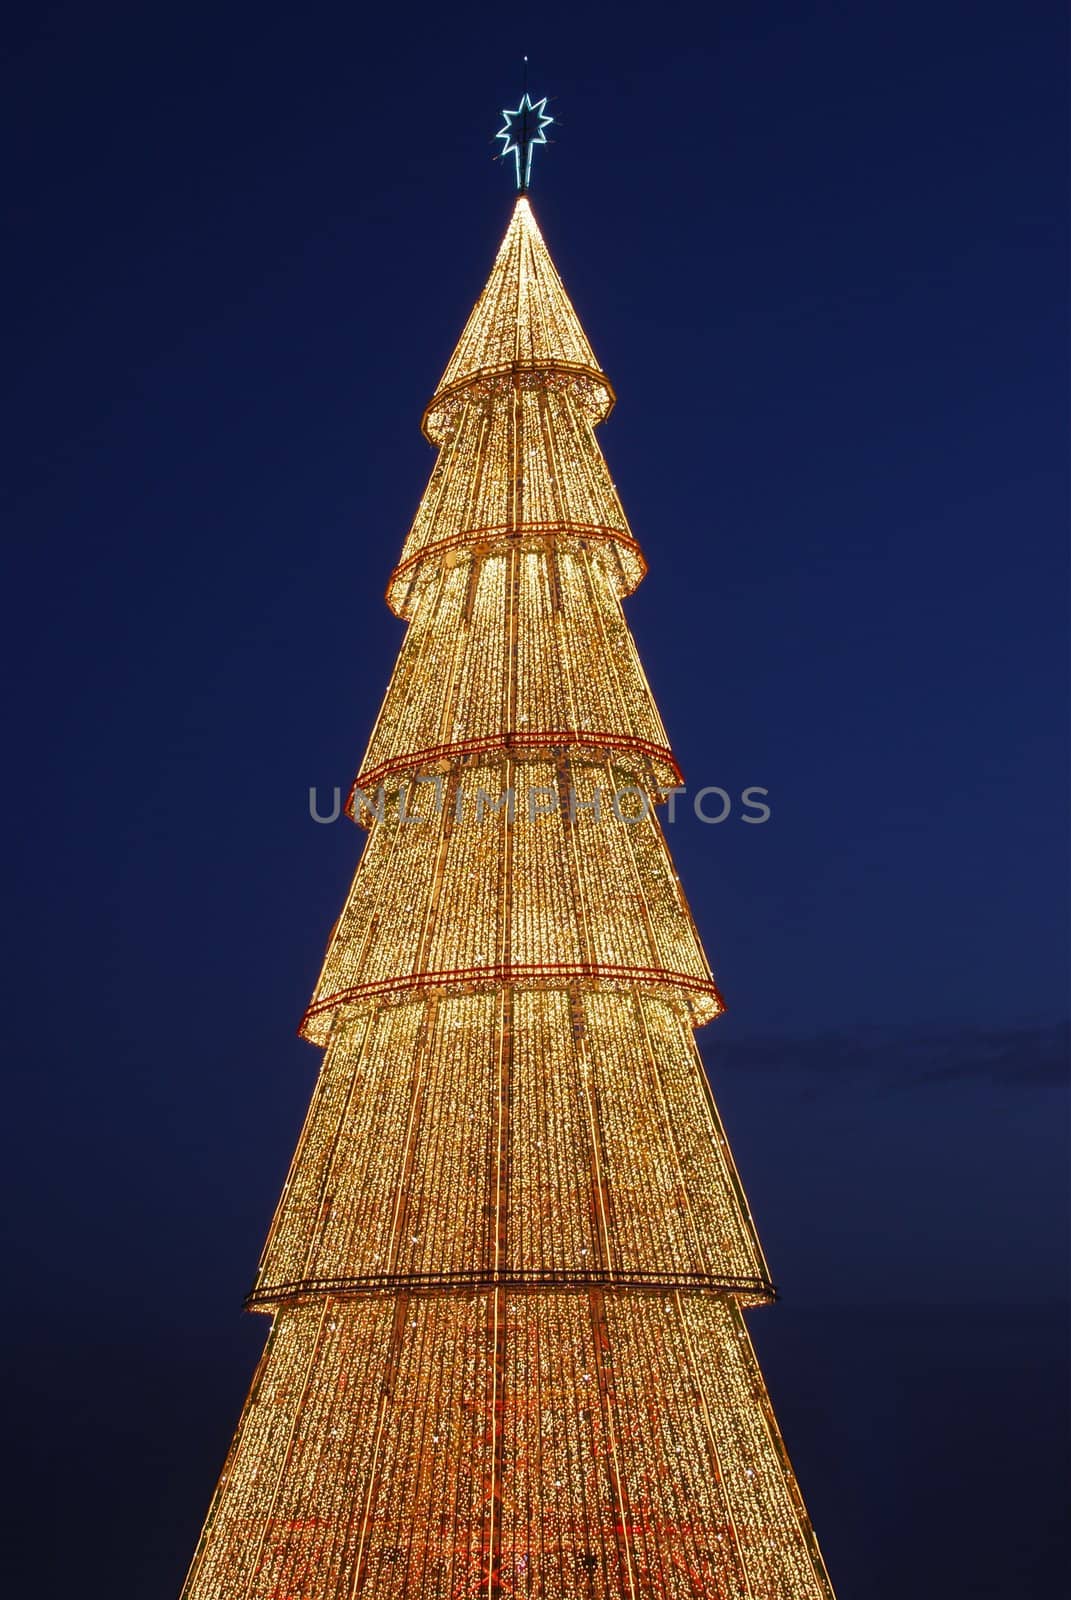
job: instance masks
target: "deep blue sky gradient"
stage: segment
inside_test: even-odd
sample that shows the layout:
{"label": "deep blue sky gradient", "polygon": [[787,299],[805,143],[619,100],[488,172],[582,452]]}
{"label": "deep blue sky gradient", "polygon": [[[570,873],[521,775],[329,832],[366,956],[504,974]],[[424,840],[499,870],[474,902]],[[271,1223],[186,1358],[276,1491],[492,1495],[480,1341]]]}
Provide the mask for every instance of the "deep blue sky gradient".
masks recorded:
{"label": "deep blue sky gradient", "polygon": [[177,1591],[266,1325],[238,1312],[304,1112],[319,1058],[293,1035],[361,843],[353,828],[309,821],[308,788],[349,784],[402,637],[381,595],[434,458],[417,425],[509,218],[510,176],[492,160],[498,108],[517,99],[522,52],[557,121],[537,163],[532,203],[620,404],[599,437],[652,570],[626,611],[688,783],[770,789],[768,825],[677,823],[669,839],[731,1012],[699,1037],[784,1303],[751,1319],[789,1443],[841,1596],[937,1600],[1053,1590],[1066,1458],[1066,579],[1066,30],[1062,6],[943,3],[602,7],[123,6],[38,6],[11,26],[6,64],[9,364],[5,717],[9,758],[6,1242],[13,1527],[36,1596],[152,1600]]}

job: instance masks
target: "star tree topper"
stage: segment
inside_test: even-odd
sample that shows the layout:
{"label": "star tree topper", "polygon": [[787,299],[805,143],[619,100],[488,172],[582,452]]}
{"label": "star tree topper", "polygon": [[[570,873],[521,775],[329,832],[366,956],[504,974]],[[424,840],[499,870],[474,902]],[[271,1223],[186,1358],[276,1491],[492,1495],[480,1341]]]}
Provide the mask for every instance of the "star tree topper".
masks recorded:
{"label": "star tree topper", "polygon": [[554,119],[545,115],[546,97],[535,103],[532,102],[526,89],[516,110],[503,110],[504,124],[496,137],[504,143],[500,154],[503,159],[510,154],[514,154],[517,190],[522,194],[526,193],[530,182],[533,149],[535,145],[548,143],[544,130]]}

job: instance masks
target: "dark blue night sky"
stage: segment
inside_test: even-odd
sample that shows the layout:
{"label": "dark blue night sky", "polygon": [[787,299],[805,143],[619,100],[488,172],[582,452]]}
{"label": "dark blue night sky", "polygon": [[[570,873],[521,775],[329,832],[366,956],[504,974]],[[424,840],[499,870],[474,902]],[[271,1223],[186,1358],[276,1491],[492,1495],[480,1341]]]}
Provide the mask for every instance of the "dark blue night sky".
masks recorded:
{"label": "dark blue night sky", "polygon": [[352,826],[312,823],[307,790],[349,784],[402,637],[381,595],[434,459],[418,423],[510,215],[511,173],[492,160],[499,109],[519,98],[522,53],[556,123],[535,162],[534,211],[620,403],[599,436],[651,571],[626,610],[688,784],[770,790],[768,824],[677,822],[669,839],[730,1012],[699,1038],[783,1302],[750,1320],[840,1600],[945,1600],[1057,1592],[1066,1472],[1066,924],[1065,19],[1059,4],[931,3],[484,7],[103,4],[39,5],[9,24],[4,75],[11,391],[7,428],[8,841],[6,1317],[8,1593],[155,1600],[176,1594],[267,1325],[240,1312],[319,1062],[294,1035],[361,844]]}

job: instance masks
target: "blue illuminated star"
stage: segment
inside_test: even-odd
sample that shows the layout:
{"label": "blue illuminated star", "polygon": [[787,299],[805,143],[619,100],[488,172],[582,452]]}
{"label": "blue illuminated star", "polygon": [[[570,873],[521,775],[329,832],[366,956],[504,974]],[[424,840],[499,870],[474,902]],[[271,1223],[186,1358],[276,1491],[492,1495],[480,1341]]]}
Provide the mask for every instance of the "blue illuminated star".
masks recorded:
{"label": "blue illuminated star", "polygon": [[554,120],[545,114],[546,97],[533,104],[526,90],[516,110],[503,110],[504,126],[495,137],[503,141],[502,159],[512,153],[515,160],[517,191],[524,194],[529,186],[534,145],[548,143],[544,130]]}

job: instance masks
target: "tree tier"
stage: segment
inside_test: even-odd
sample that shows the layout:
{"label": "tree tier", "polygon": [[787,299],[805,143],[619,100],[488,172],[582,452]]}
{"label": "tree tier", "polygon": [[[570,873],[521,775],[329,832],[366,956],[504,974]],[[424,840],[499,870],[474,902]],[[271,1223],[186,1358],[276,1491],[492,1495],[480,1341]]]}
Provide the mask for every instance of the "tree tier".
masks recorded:
{"label": "tree tier", "polygon": [[449,426],[452,397],[475,381],[522,369],[559,373],[566,384],[578,384],[595,419],[607,415],[615,398],[565,291],[526,198],[518,199],[488,280],[466,324],[422,423],[428,437],[438,442],[444,426]]}
{"label": "tree tier", "polygon": [[574,983],[673,995],[697,1025],[715,1016],[723,1007],[651,803],[635,790],[625,790],[609,762],[506,759],[498,763],[449,772],[437,785],[419,784],[416,813],[409,813],[406,792],[373,825],[341,916],[335,926],[302,1031],[312,1041],[326,1044],[334,1012],[371,1010],[386,998],[491,989],[507,984],[562,988]]}
{"label": "tree tier", "polygon": [[507,752],[602,751],[648,793],[681,781],[600,546],[560,548],[551,540],[540,547],[492,553],[466,550],[426,578],[354,787],[371,796],[382,782],[390,794],[415,773],[444,769],[466,756]]}
{"label": "tree tier", "polygon": [[442,565],[456,546],[506,537],[590,530],[594,541],[607,544],[614,555],[611,569],[619,593],[631,592],[646,570],[592,429],[592,420],[571,389],[553,387],[546,376],[533,372],[513,376],[505,386],[469,394],[457,406],[453,427],[441,449],[386,595],[391,606],[402,615],[411,615],[420,596],[419,572]]}
{"label": "tree tier", "polygon": [[318,1600],[453,1600],[466,1595],[539,1596],[541,1600],[758,1600],[832,1600],[828,1580],[739,1311],[723,1297],[674,1293],[658,1297],[582,1290],[557,1294],[385,1294],[365,1300],[331,1298],[285,1308],[277,1316],[221,1478],[184,1593],[185,1600],[257,1600],[313,1595]]}
{"label": "tree tier", "polygon": [[397,1279],[443,1285],[496,1280],[530,1284],[563,1280],[706,1285],[759,1301],[772,1295],[769,1277],[690,1029],[673,1005],[643,994],[510,991],[418,1001],[337,1023],[258,1273],[254,1298],[267,1304],[326,1285],[364,1290]]}

